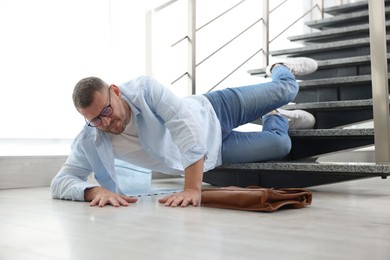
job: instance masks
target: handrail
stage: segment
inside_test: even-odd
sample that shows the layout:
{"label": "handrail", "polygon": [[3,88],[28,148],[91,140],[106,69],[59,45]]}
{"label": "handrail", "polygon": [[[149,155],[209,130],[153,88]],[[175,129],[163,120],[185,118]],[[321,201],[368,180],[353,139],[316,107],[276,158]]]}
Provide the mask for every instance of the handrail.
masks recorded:
{"label": "handrail", "polygon": [[230,8],[223,12],[219,15],[212,19],[208,22],[207,22],[203,25],[198,28],[197,31],[201,30],[202,29],[208,25],[215,21],[235,8],[246,1],[247,0],[243,0],[238,3],[234,5]]}
{"label": "handrail", "polygon": [[[200,31],[202,29],[213,22],[220,18],[224,15],[228,13],[228,12],[232,10],[239,5],[246,1],[247,0],[243,0],[231,7],[226,10],[219,15],[207,22],[203,25],[196,29],[196,32]],[[184,37],[178,40],[171,45],[171,47],[173,47],[181,42],[186,39],[187,39],[187,36],[184,36]]]}
{"label": "handrail", "polygon": [[[262,65],[268,65],[268,61],[269,55],[268,51],[269,49],[268,45],[285,33],[289,29],[299,21],[306,16],[311,13],[317,8],[318,8],[323,17],[323,12],[324,0],[318,0],[315,2],[320,2],[320,4],[317,3],[287,27],[283,29],[280,33],[270,40],[268,38],[268,30],[269,26],[268,15],[276,10],[285,4],[289,0],[284,0],[271,10],[270,10],[266,10],[267,14],[263,14],[263,17],[260,18],[241,32],[215,50],[213,51],[202,60],[194,65],[195,67],[199,66],[219,52],[246,32],[256,24],[263,21],[264,30],[267,34],[262,36],[267,40],[262,44],[262,48],[254,53],[250,59],[246,60],[246,63],[257,54],[262,51],[264,54],[265,63]],[[222,12],[198,28],[193,29],[197,32],[205,27],[210,24],[214,22],[246,1],[247,0],[242,0],[237,3]],[[172,81],[171,84],[174,84],[184,77],[186,76],[191,77],[194,82],[195,80],[195,70],[190,68],[190,64],[189,70],[185,72]],[[156,8],[152,9],[156,13],[180,0],[172,0]],[[190,45],[195,46],[195,42],[191,41],[187,35],[173,43],[170,47],[173,47],[185,40],[187,40]],[[218,84],[211,89],[213,89],[223,81],[227,79],[233,73],[229,73],[226,77],[225,75],[222,80],[217,83]],[[268,8],[268,0],[258,0],[267,3],[264,5],[266,9]],[[189,58],[194,59],[194,53],[189,54]],[[244,65],[241,63],[233,72]],[[151,57],[149,57],[149,61],[151,64]],[[186,0],[189,1],[197,1],[195,0]],[[267,19],[263,18],[267,15]],[[193,72],[189,73],[190,69]],[[194,17],[189,19],[195,19]],[[189,30],[189,35],[191,32]],[[195,37],[193,33],[193,38]]]}
{"label": "handrail", "polygon": [[264,19],[262,17],[254,22],[249,26],[230,40],[228,41],[224,44],[209,55],[197,64],[198,67],[200,65],[207,60],[219,51],[231,43],[236,39],[246,32],[261,21]]}
{"label": "handrail", "polygon": [[248,58],[242,63],[238,66],[232,71],[216,84],[211,88],[207,91],[209,92],[213,90],[214,89],[225,80],[240,68],[244,65],[256,55],[260,52],[264,50],[262,49],[261,49],[257,51]]}
{"label": "handrail", "polygon": [[281,6],[287,2],[289,0],[285,0],[282,2],[274,8],[268,12],[271,14],[273,11],[277,10],[280,6]]}
{"label": "handrail", "polygon": [[368,0],[369,14],[370,47],[371,59],[372,88],[373,108],[374,130],[375,158],[376,163],[386,164],[390,164],[390,133],[389,110],[389,101],[388,72],[386,42],[385,9],[384,1]]}
{"label": "handrail", "polygon": [[151,11],[155,13],[156,13],[162,10],[176,2],[180,0],[171,0],[157,7],[152,9]]}
{"label": "handrail", "polygon": [[[318,5],[316,5],[311,8],[311,9],[307,11],[301,16],[297,19],[291,24],[283,30],[276,36],[271,40],[268,42],[271,43],[280,36],[294,25],[304,17],[308,14],[312,12],[317,6],[318,8]],[[284,3],[289,0],[287,0],[282,3]]]}

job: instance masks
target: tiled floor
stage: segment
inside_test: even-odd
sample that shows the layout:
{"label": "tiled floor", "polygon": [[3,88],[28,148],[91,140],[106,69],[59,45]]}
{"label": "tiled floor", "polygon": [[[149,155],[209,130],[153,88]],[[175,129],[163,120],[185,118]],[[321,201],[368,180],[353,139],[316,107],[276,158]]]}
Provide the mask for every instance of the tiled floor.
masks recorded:
{"label": "tiled floor", "polygon": [[[272,213],[258,213],[197,207],[181,208],[168,208],[158,204],[155,197],[143,197],[135,204],[121,208],[90,208],[87,203],[55,200],[50,199],[49,188],[40,188],[0,190],[0,260],[15,259],[73,259],[108,259],[112,260],[121,259],[236,259],[344,259],[385,260],[390,259],[390,181],[376,178],[310,188],[313,192],[313,204],[305,209],[291,210],[284,210]],[[182,179],[166,179],[158,182],[154,186],[167,187],[180,187]]]}

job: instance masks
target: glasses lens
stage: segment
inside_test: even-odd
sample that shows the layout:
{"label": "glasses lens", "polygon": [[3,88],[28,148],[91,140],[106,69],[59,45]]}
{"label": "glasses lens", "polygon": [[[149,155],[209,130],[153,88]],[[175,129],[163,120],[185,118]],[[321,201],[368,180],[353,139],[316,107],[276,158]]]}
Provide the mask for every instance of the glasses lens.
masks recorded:
{"label": "glasses lens", "polygon": [[111,105],[108,105],[108,106],[104,108],[100,115],[107,117],[111,115],[113,113],[113,109],[112,109]]}
{"label": "glasses lens", "polygon": [[97,127],[97,126],[101,125],[102,122],[100,118],[98,117],[93,119],[89,122],[89,125],[93,127]]}

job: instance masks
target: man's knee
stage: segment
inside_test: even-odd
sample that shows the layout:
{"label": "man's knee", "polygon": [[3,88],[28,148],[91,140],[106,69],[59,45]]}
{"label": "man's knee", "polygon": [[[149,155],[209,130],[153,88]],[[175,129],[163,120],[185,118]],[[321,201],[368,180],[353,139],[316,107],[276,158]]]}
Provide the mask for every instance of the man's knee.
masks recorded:
{"label": "man's knee", "polygon": [[278,134],[274,141],[274,153],[276,158],[274,159],[280,159],[288,155],[291,150],[292,145],[291,140],[289,136],[285,134],[280,135]]}

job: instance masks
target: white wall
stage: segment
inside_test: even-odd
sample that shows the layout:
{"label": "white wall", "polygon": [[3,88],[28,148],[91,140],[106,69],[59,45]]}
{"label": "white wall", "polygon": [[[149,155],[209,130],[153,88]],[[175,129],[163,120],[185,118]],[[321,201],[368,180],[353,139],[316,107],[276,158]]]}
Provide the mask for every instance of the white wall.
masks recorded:
{"label": "white wall", "polygon": [[75,83],[83,77],[94,75],[101,77],[108,82],[119,83],[145,73],[144,52],[144,29],[145,11],[160,1],[108,0],[0,0],[0,72],[1,76],[0,93],[1,119],[0,138],[73,138],[85,122],[72,106],[71,95]]}

